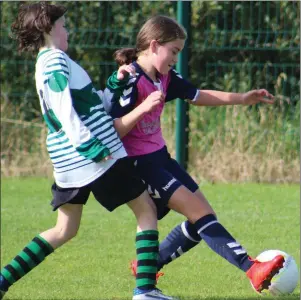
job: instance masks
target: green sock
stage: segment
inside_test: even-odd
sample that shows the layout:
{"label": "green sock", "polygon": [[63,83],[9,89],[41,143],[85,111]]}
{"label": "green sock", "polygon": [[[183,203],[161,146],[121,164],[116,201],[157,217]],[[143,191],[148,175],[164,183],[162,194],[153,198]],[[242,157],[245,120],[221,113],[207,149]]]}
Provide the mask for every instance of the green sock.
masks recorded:
{"label": "green sock", "polygon": [[50,254],[54,251],[52,247],[48,242],[38,235],[7,265],[1,269],[1,275],[6,279],[10,286],[25,275],[39,264]]}
{"label": "green sock", "polygon": [[158,239],[158,230],[148,230],[137,233],[136,238],[137,263],[136,287],[143,290],[147,290],[155,288],[156,282],[157,265],[159,244]]}

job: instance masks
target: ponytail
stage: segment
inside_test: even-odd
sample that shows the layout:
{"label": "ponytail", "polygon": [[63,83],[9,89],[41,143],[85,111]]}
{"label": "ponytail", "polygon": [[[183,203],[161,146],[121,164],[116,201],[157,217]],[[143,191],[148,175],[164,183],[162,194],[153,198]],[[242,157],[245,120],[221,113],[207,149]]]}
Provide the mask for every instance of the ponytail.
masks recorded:
{"label": "ponytail", "polygon": [[133,61],[137,59],[137,50],[134,48],[124,48],[117,50],[113,55],[114,60],[115,60],[119,66],[121,66],[125,64],[129,64],[133,62]]}

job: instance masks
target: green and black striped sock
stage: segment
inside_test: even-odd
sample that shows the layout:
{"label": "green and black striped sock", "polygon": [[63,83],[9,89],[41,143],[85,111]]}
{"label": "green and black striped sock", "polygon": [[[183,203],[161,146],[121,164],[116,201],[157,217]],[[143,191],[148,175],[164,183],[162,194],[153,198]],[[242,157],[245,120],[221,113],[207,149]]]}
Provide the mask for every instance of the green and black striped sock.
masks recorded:
{"label": "green and black striped sock", "polygon": [[50,254],[54,251],[54,250],[50,244],[40,236],[38,235],[7,265],[1,269],[1,274],[6,280],[8,284],[7,289],[13,284],[25,275],[39,264]]}
{"label": "green and black striped sock", "polygon": [[147,230],[137,233],[136,238],[137,263],[136,287],[143,290],[147,290],[155,288],[156,283],[156,279],[158,256],[159,243],[158,240],[158,230]]}

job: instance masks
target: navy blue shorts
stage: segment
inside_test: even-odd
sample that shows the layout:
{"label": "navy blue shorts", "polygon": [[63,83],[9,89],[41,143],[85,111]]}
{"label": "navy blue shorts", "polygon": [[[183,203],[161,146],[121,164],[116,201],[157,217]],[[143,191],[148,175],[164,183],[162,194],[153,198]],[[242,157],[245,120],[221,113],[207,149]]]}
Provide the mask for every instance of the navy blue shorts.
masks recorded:
{"label": "navy blue shorts", "polygon": [[198,189],[198,185],[184,169],[179,165],[177,161],[172,158],[168,152],[165,145],[163,148],[155,152],[146,155],[131,157],[135,162],[139,174],[143,181],[147,184],[149,193],[157,207],[158,217],[159,220],[163,218],[170,210],[167,206],[169,200],[174,192],[182,185],[189,189],[193,193]]}

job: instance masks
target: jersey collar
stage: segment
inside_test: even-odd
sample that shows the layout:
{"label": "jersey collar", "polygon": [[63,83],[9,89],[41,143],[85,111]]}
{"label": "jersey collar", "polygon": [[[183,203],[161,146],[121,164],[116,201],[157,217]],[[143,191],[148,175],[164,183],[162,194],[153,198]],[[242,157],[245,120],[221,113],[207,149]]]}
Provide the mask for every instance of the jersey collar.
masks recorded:
{"label": "jersey collar", "polygon": [[[138,61],[135,61],[131,64],[133,64],[135,68],[137,73],[141,74],[149,81],[153,84],[155,85],[155,82],[145,73],[137,62]],[[161,81],[160,77],[159,79],[158,77],[159,81]]]}

